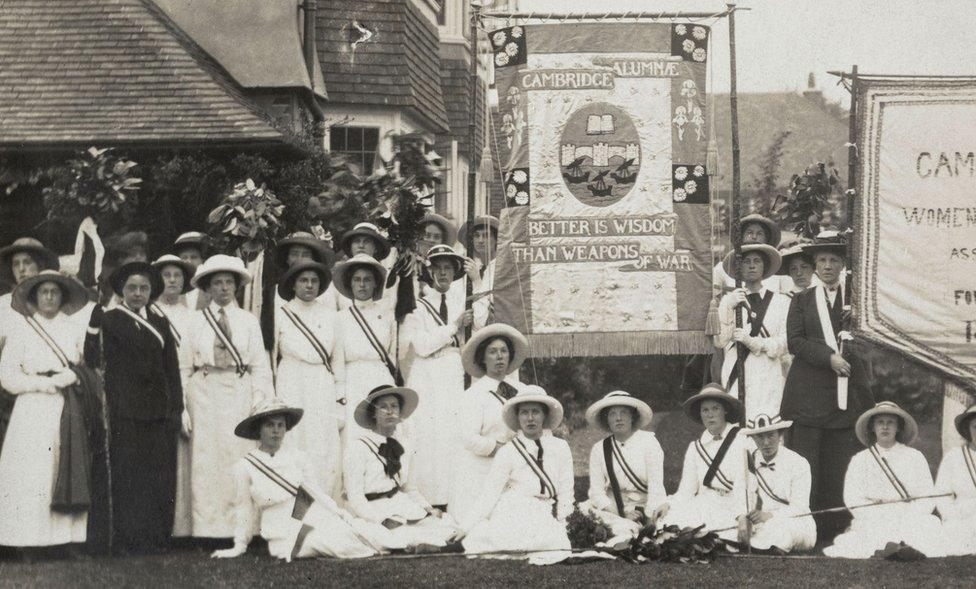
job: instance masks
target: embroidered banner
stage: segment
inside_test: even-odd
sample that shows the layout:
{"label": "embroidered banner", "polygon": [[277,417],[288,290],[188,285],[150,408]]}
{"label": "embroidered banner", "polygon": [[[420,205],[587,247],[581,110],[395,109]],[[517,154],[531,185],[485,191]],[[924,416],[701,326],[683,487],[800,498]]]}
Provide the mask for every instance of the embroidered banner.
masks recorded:
{"label": "embroidered banner", "polygon": [[976,119],[976,80],[890,79],[871,78],[858,80],[858,117],[861,164],[857,185],[855,305],[859,333],[925,361],[948,374],[971,382],[976,375],[976,171],[976,126],[969,123]]}
{"label": "embroidered banner", "polygon": [[701,25],[650,23],[589,23],[515,26],[490,32],[502,129],[498,147],[505,180],[506,208],[502,211],[493,299],[494,317],[529,335],[536,356],[671,354],[699,353],[709,349],[703,331],[709,302],[711,261],[710,245],[709,180],[706,159],[710,121],[706,120],[705,80],[710,30]]}

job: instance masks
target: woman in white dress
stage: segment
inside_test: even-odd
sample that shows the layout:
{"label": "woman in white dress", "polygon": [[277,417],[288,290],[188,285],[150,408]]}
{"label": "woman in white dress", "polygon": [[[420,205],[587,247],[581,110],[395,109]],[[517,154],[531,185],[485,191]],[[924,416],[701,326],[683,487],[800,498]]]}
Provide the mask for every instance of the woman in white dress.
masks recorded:
{"label": "woman in white dress", "polygon": [[240,258],[216,254],[200,265],[191,283],[209,295],[210,303],[193,314],[188,331],[181,344],[181,370],[188,404],[191,432],[191,470],[193,537],[230,538],[234,533],[234,489],[231,469],[254,445],[234,436],[233,428],[246,416],[255,403],[274,394],[270,364],[257,318],[236,306],[236,290],[251,280]]}
{"label": "woman in white dress", "polygon": [[276,372],[276,394],[283,402],[304,411],[304,418],[290,435],[287,445],[306,455],[310,462],[312,477],[317,486],[336,499],[341,495],[341,454],[339,433],[345,420],[345,361],[336,337],[336,312],[317,299],[330,283],[331,273],[325,265],[314,262],[300,262],[291,266],[279,282],[278,293],[286,303],[277,312],[275,323],[275,347],[280,357]]}
{"label": "woman in white dress", "polygon": [[495,216],[486,215],[477,217],[470,222],[463,225],[457,233],[457,237],[464,251],[473,261],[474,269],[467,274],[472,281],[472,290],[474,295],[483,294],[473,304],[475,330],[483,328],[490,320],[493,296],[491,292],[494,287],[494,278],[496,262],[496,250],[499,226],[499,221]]}
{"label": "woman in white dress", "polygon": [[913,499],[934,494],[934,485],[927,461],[921,452],[908,446],[917,436],[918,428],[914,418],[895,403],[886,401],[877,404],[859,417],[855,425],[855,433],[866,449],[856,454],[849,463],[844,482],[844,503],[849,507],[884,501],[889,503],[852,510],[853,519],[848,530],[836,537],[833,544],[824,549],[825,556],[849,558],[870,558],[889,543],[903,542],[930,557],[945,556],[941,522],[933,513],[936,503],[935,499]]}
{"label": "woman in white dress", "polygon": [[505,402],[515,395],[520,384],[514,375],[527,357],[528,341],[517,329],[501,323],[488,326],[474,333],[462,350],[461,357],[465,372],[475,379],[469,388],[462,393],[460,401],[460,418],[457,425],[457,440],[454,444],[456,459],[452,461],[453,481],[448,510],[457,521],[464,520],[476,506],[480,492],[484,487],[495,453],[515,436],[502,419],[502,408]]}
{"label": "woman in white dress", "polygon": [[936,494],[954,493],[954,497],[947,497],[939,500],[938,509],[942,519],[944,528],[945,546],[949,555],[969,555],[976,554],[976,404],[972,404],[966,411],[955,417],[955,427],[964,440],[962,444],[946,452],[939,468],[936,483]]}
{"label": "woman in white dress", "polygon": [[248,440],[258,440],[259,445],[236,464],[233,470],[235,494],[235,520],[234,547],[212,553],[215,558],[231,558],[243,555],[254,535],[258,534],[267,541],[270,555],[287,561],[310,557],[361,558],[378,554],[385,529],[381,526],[358,520],[341,508],[314,483],[315,475],[309,471],[310,462],[300,451],[283,447],[285,434],[302,420],[302,409],[287,406],[275,398],[260,403],[235,429],[235,435]]}
{"label": "woman in white dress", "polygon": [[0,455],[0,545],[26,548],[78,543],[86,541],[87,511],[63,512],[52,508],[56,480],[60,466],[62,413],[65,407],[64,389],[76,383],[78,378],[70,366],[78,364],[82,356],[86,332],[83,324],[68,317],[87,303],[86,290],[77,280],[53,270],[46,270],[21,282],[14,293],[14,306],[26,318],[13,326],[0,362],[0,382],[6,390],[17,396],[4,446]]}
{"label": "woman in white dress", "polygon": [[610,527],[614,536],[607,544],[613,545],[636,536],[646,523],[647,517],[667,498],[663,483],[663,451],[654,433],[644,430],[651,422],[653,413],[648,404],[624,391],[613,391],[591,405],[586,412],[586,419],[591,426],[608,434],[604,439],[593,445],[589,458],[589,491],[587,501],[579,506],[582,511],[589,511]]}
{"label": "woman in white dress", "polygon": [[345,362],[346,421],[342,437],[344,446],[366,432],[352,419],[355,409],[371,390],[381,385],[394,383],[397,327],[392,308],[386,308],[381,302],[387,270],[377,260],[366,254],[357,254],[348,260],[336,264],[333,270],[333,282],[338,292],[352,301],[351,305],[338,314],[338,345]]}
{"label": "woman in white dress", "polygon": [[414,451],[408,440],[400,437],[399,428],[402,421],[410,416],[418,405],[418,393],[408,388],[383,385],[370,392],[354,409],[354,419],[365,433],[345,447],[344,458],[344,476],[346,497],[350,511],[361,519],[381,525],[389,531],[381,543],[387,549],[403,549],[413,547],[445,547],[457,530],[454,520],[448,515],[433,506],[410,482],[410,471],[414,464]]}
{"label": "woman in white dress", "polygon": [[[173,339],[178,348],[188,331],[193,312],[187,302],[187,294],[190,289],[190,280],[195,272],[195,266],[172,254],[165,254],[152,263],[162,277],[164,289],[159,298],[149,305],[168,320]],[[192,526],[190,467],[190,422],[188,418],[189,413],[185,408],[183,422],[177,446],[177,480],[173,532],[174,537],[191,536]],[[187,382],[182,382],[183,390],[186,391]],[[185,361],[186,357],[180,354],[181,362]],[[186,398],[183,407],[187,407]]]}
{"label": "woman in white dress", "polygon": [[523,388],[503,406],[503,421],[518,435],[497,451],[488,476],[478,497],[478,504],[461,523],[459,535],[466,553],[473,554],[498,551],[557,551],[571,549],[566,527],[566,519],[574,508],[574,480],[572,455],[567,442],[552,435],[550,431],[561,423],[563,415],[562,405],[538,386],[530,385]]}

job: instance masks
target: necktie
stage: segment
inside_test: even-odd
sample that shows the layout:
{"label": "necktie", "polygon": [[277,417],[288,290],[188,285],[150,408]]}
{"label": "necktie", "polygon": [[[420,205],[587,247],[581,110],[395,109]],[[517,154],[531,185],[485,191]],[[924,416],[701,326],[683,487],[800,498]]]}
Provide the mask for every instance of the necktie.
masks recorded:
{"label": "necktie", "polygon": [[775,470],[775,462],[766,462],[760,461],[760,467],[768,468],[771,472]]}
{"label": "necktie", "polygon": [[516,394],[517,390],[515,387],[506,382],[502,381],[499,385],[497,389],[497,393],[502,397],[507,400],[512,398]]}
{"label": "necktie", "polygon": [[[540,469],[543,469],[543,449],[541,444],[541,440],[536,439],[535,443],[537,446],[537,462]],[[546,492],[545,484],[540,480],[540,494],[545,494]]]}
{"label": "necktie", "polygon": [[[233,366],[234,362],[227,348],[219,337],[215,337],[214,344],[214,366],[221,368],[227,368]],[[232,334],[227,316],[223,307],[218,311],[217,324],[228,340],[231,340]]]}
{"label": "necktie", "polygon": [[446,293],[441,293],[441,299],[439,309],[439,313],[441,320],[446,324],[448,320],[448,311],[446,299]]}
{"label": "necktie", "polygon": [[387,476],[392,479],[400,472],[401,466],[400,458],[404,452],[404,448],[395,438],[387,437],[385,442],[379,446],[378,452],[380,456],[384,458],[386,462],[384,469]]}
{"label": "necktie", "polygon": [[723,439],[721,435],[714,435],[712,438],[713,441],[720,441]]}
{"label": "necktie", "polygon": [[746,296],[748,303],[750,307],[749,320],[751,326],[761,305],[762,299],[758,293],[751,293]]}

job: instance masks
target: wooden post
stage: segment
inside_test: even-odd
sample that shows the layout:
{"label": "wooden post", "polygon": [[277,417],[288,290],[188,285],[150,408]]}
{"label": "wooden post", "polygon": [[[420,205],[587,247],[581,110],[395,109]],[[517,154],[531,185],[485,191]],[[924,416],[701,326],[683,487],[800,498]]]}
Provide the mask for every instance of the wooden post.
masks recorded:
{"label": "wooden post", "polygon": [[[848,188],[851,192],[845,192],[846,199],[846,220],[848,231],[846,242],[847,264],[847,272],[844,288],[844,302],[845,312],[853,309],[852,298],[854,279],[854,236],[852,232],[854,228],[855,204],[857,196],[857,172],[859,163],[858,136],[858,67],[855,63],[852,67],[851,78],[851,105],[849,113],[848,180]],[[853,319],[848,311],[845,315],[845,330],[852,329]]]}
{"label": "wooden post", "polygon": [[[730,101],[732,156],[732,205],[730,239],[734,250],[733,261],[736,289],[742,286],[739,270],[741,263],[741,229],[740,225],[741,213],[740,182],[740,153],[737,108],[735,23],[735,4],[727,4],[729,15],[730,53]],[[742,344],[737,342],[736,346],[737,381],[738,397],[744,408],[746,401],[745,375],[744,360],[746,347]],[[735,308],[735,324],[737,328],[743,328],[742,309]]]}
{"label": "wooden post", "polygon": [[[470,33],[470,56],[471,62],[468,131],[468,163],[466,205],[466,217],[464,221],[468,228],[465,233],[467,237],[463,245],[466,249],[466,255],[473,258],[474,254],[471,239],[473,221],[475,215],[477,180],[477,171],[475,149],[477,142],[477,130],[476,119],[479,102],[478,95],[480,88],[478,66],[478,25],[480,13],[480,6],[472,2],[469,27]],[[465,310],[471,310],[473,306],[472,296],[473,292],[473,284],[469,277],[466,281],[466,295]],[[464,342],[470,338],[473,328],[469,326],[465,329]],[[470,385],[470,376],[465,374],[465,389]]]}

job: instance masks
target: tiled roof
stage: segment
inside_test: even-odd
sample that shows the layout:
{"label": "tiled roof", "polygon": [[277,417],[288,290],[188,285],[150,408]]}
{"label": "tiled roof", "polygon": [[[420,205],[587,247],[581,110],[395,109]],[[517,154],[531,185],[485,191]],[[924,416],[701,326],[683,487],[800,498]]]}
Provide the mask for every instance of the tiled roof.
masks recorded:
{"label": "tiled roof", "polygon": [[[366,2],[343,0],[319,0],[316,43],[330,102],[348,105],[380,106],[409,108],[430,127],[426,130],[437,133],[446,131],[449,126],[441,90],[439,38],[436,26],[423,16],[409,0],[373,0]],[[372,38],[353,47],[353,42],[361,36],[353,26],[354,21],[372,31]]]}
{"label": "tiled roof", "polygon": [[149,0],[6,0],[0,4],[0,148],[20,148],[100,144],[204,145],[208,144],[279,143],[288,139],[231,82],[223,70]]}

